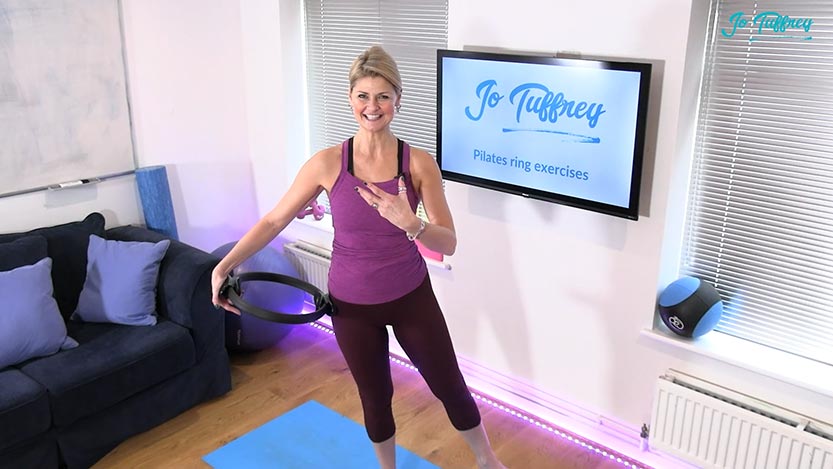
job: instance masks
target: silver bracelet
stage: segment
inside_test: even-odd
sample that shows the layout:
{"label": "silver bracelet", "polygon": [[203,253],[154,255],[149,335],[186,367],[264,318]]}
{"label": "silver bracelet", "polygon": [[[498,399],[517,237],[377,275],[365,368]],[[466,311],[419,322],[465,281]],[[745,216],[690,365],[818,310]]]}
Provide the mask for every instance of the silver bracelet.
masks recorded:
{"label": "silver bracelet", "polygon": [[412,234],[410,233],[406,233],[408,241],[414,241],[423,233],[426,228],[426,223],[421,218],[420,221],[420,225],[416,232]]}

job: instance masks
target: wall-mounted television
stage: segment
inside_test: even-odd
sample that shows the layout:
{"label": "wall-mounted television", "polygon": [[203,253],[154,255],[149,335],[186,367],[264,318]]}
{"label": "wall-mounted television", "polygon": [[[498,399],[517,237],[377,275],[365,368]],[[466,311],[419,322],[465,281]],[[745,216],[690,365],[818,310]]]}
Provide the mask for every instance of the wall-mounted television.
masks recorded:
{"label": "wall-mounted television", "polygon": [[634,220],[638,219],[639,199],[651,64],[627,61],[595,60],[440,49],[438,53],[437,160],[444,179],[580,208]]}

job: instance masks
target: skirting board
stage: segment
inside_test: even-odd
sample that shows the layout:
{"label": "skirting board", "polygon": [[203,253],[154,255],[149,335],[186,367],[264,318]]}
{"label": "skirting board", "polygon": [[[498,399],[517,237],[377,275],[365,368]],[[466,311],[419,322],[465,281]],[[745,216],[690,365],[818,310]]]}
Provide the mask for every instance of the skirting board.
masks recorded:
{"label": "skirting board", "polygon": [[569,432],[600,444],[653,468],[675,469],[695,469],[695,467],[669,455],[648,449],[647,444],[641,437],[641,429],[588,410],[580,406],[544,392],[525,382],[496,372],[458,355],[458,362],[470,388],[476,392],[505,403],[526,414]]}

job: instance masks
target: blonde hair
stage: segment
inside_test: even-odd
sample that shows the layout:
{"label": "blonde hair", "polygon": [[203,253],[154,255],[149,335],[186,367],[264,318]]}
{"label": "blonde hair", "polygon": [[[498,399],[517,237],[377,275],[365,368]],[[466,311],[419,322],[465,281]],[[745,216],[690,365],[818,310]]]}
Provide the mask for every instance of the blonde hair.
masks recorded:
{"label": "blonde hair", "polygon": [[402,91],[402,83],[400,74],[396,63],[392,56],[385,51],[382,47],[375,45],[367,49],[356,58],[350,68],[349,75],[350,91],[352,91],[355,84],[358,80],[367,77],[381,77],[387,80],[394,88],[397,94],[401,95]]}

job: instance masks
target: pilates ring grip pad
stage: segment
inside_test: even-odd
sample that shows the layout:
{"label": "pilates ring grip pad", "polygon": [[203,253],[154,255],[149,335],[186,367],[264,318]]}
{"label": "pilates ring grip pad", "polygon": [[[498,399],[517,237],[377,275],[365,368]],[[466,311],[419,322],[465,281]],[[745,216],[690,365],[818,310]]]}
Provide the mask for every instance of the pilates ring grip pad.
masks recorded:
{"label": "pilates ring grip pad", "polygon": [[[333,316],[335,309],[328,295],[321,290],[309,283],[287,275],[268,272],[247,272],[236,276],[232,273],[227,277],[220,290],[220,295],[227,298],[232,304],[243,312],[268,321],[289,324],[302,324],[314,322],[326,314]],[[312,295],[315,305],[315,311],[307,313],[297,314],[268,310],[246,302],[242,297],[241,284],[248,281],[268,281],[287,285],[304,291]]]}

